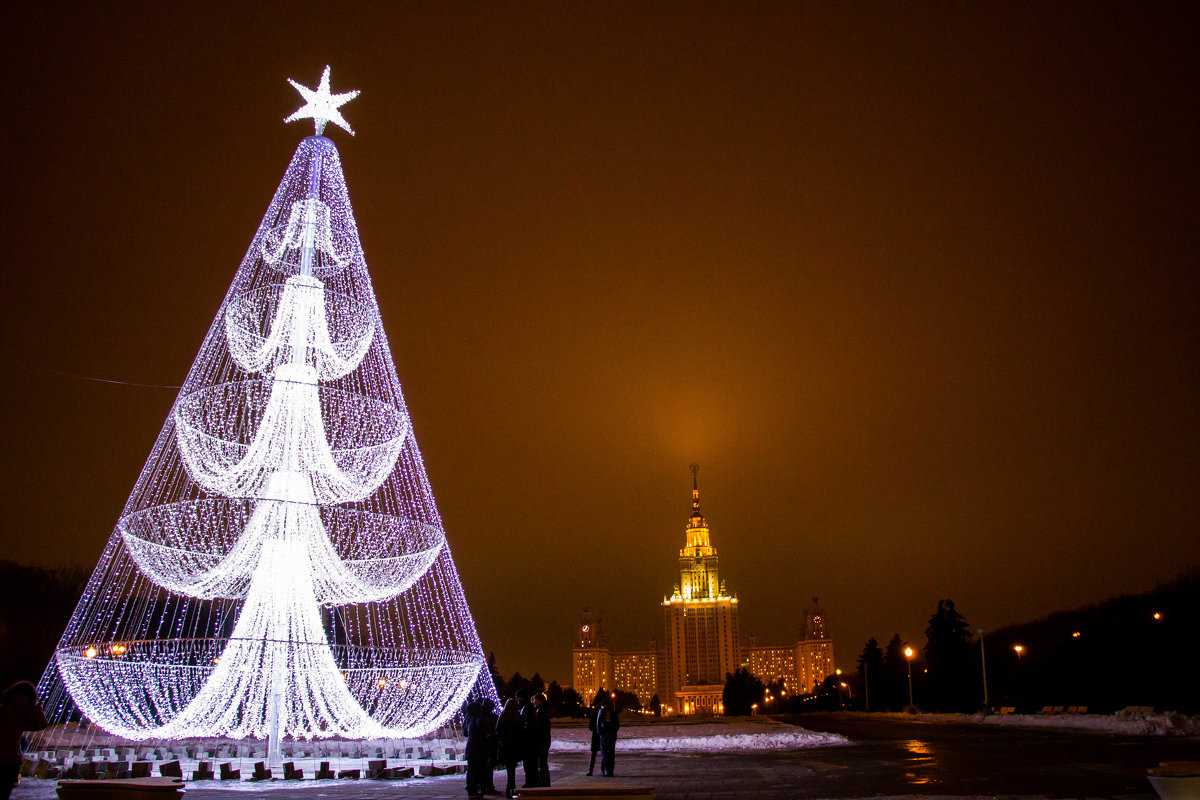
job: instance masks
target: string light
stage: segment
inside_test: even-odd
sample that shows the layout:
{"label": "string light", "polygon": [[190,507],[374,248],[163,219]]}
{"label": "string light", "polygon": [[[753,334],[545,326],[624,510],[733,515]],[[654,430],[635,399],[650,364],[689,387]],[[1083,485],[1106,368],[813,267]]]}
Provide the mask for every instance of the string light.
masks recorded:
{"label": "string light", "polygon": [[[412,737],[434,730],[456,712],[472,689],[496,698],[410,423],[361,248],[336,149],[330,140],[317,136],[302,140],[221,306],[41,684],[45,705],[63,722],[77,710],[106,731],[132,739],[211,737]],[[328,91],[328,67],[320,88],[297,115],[344,124],[336,109],[348,95],[313,98]]]}

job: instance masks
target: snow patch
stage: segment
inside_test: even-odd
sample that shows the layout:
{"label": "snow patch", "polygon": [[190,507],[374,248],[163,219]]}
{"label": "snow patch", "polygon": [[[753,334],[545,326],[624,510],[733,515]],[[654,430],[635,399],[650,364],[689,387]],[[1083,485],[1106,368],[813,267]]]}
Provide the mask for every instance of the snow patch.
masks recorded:
{"label": "snow patch", "polygon": [[[659,724],[623,727],[618,736],[617,748],[621,751],[686,752],[779,751],[850,744],[849,740],[838,734],[811,731],[801,728],[775,723],[728,722],[702,724]],[[591,734],[587,729],[555,729],[551,752],[586,752],[590,750]]]}

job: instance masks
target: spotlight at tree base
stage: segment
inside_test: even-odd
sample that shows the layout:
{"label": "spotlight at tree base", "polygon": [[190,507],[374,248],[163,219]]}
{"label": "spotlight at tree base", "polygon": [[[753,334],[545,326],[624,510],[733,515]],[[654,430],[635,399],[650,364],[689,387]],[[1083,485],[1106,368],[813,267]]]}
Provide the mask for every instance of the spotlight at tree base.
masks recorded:
{"label": "spotlight at tree base", "polygon": [[[421,457],[387,342],[335,144],[319,134],[301,140],[207,335],[38,689],[58,725],[81,715],[108,732],[133,740],[217,737],[269,739],[269,760],[278,762],[280,739],[419,737],[448,720],[472,692],[498,699],[484,669],[483,655]],[[348,127],[337,108],[357,93],[329,94],[327,67],[318,90],[303,90],[308,105],[294,116]]]}

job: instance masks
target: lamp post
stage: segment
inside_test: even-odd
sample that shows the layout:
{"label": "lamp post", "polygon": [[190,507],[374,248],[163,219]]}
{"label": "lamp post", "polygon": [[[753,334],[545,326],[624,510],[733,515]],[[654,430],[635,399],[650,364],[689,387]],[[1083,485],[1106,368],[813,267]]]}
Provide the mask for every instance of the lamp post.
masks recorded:
{"label": "lamp post", "polygon": [[1017,699],[1024,701],[1023,684],[1023,673],[1021,667],[1021,660],[1025,647],[1020,644],[1014,644],[1013,649],[1018,658],[1018,666],[1016,672],[1016,683]]}
{"label": "lamp post", "polygon": [[911,665],[914,652],[911,647],[906,647],[904,652],[907,660],[908,668],[908,684],[910,700],[909,706],[911,707],[915,706],[913,691]]}
{"label": "lamp post", "polygon": [[982,678],[983,686],[983,703],[986,711],[989,705],[986,666],[986,656],[984,644],[984,630],[981,626],[978,630],[980,639]]}

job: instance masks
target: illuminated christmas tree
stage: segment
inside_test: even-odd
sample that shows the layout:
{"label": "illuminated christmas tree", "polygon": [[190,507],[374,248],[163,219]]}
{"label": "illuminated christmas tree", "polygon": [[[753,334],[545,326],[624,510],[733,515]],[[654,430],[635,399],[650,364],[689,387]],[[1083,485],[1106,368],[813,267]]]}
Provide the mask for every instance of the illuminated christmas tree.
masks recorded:
{"label": "illuminated christmas tree", "polygon": [[413,433],[359,241],[336,146],[321,134],[328,121],[350,130],[337,108],[358,93],[330,95],[327,67],[316,91],[297,85],[307,104],[286,121],[313,118],[317,134],[300,142],[39,687],[53,722],[79,714],[112,734],[139,740],[196,737],[268,738],[277,757],[280,737],[412,737],[434,730],[456,712],[475,685],[494,695],[489,681],[477,681],[485,662]]}

